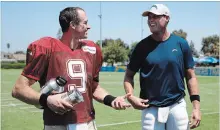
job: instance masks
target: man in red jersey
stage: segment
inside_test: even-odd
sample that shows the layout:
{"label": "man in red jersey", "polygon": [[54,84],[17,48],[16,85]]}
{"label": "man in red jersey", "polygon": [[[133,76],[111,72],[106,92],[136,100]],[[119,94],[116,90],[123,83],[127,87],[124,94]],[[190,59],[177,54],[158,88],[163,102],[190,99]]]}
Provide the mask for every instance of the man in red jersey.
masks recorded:
{"label": "man in red jersey", "polygon": [[[84,10],[78,7],[68,7],[60,12],[59,21],[62,29],[63,35],[60,40],[49,37],[45,37],[31,43],[28,48],[26,65],[22,73],[16,82],[12,92],[12,96],[26,103],[34,105],[40,105],[44,107],[43,117],[44,121],[44,130],[97,130],[94,119],[95,119],[95,111],[93,105],[93,98],[98,101],[114,108],[115,109],[125,109],[131,105],[126,103],[124,99],[130,95],[115,97],[108,94],[99,84],[99,73],[103,60],[100,48],[94,42],[86,40],[80,40],[87,38],[87,33],[90,28],[86,14]],[[60,97],[65,93],[49,95],[41,94],[33,89],[32,86],[37,80],[39,82],[41,87],[49,80],[58,76],[62,76],[67,79],[67,83],[64,87],[64,92],[77,88],[82,94],[85,101],[75,105],[73,105]]]}

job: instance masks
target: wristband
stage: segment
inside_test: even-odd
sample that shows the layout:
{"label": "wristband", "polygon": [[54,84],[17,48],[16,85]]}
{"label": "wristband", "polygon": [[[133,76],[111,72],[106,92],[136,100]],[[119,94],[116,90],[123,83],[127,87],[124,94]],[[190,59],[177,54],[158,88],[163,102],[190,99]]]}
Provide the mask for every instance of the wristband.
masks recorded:
{"label": "wristband", "polygon": [[191,95],[190,98],[191,102],[195,100],[199,101],[200,103],[200,96],[198,95]]}
{"label": "wristband", "polygon": [[47,107],[47,99],[49,95],[45,94],[41,94],[39,101],[39,103],[43,108]]}
{"label": "wristband", "polygon": [[111,105],[112,101],[116,99],[117,98],[111,95],[108,95],[104,97],[103,103],[106,105],[111,107]]}

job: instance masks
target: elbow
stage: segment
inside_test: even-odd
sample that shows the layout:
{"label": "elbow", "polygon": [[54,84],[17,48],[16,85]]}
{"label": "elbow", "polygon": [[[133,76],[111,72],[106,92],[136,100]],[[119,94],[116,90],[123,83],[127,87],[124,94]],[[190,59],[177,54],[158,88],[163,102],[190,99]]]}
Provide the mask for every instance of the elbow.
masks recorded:
{"label": "elbow", "polygon": [[124,77],[124,84],[126,82],[133,83],[134,81],[133,82],[134,78],[135,72],[131,71],[127,69]]}
{"label": "elbow", "polygon": [[18,86],[17,88],[16,84],[12,90],[12,93],[11,94],[13,98],[17,98],[19,94],[18,91]]}
{"label": "elbow", "polygon": [[132,76],[128,77],[128,76],[124,78],[124,86],[128,83],[132,85],[134,84],[134,80]]}
{"label": "elbow", "polygon": [[16,97],[17,93],[15,89],[14,87],[11,94],[13,98],[16,98],[17,96]]}

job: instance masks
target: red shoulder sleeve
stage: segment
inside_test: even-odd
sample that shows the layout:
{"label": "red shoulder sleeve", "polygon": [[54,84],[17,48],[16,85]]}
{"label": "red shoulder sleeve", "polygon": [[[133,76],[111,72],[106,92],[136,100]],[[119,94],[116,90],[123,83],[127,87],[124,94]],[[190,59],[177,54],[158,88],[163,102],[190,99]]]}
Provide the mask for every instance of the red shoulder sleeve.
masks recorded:
{"label": "red shoulder sleeve", "polygon": [[52,49],[51,48],[51,40],[48,38],[43,38],[41,39],[36,41],[30,44],[27,49],[26,58],[26,65],[24,69],[23,70],[22,75],[23,75],[32,79],[37,80],[37,81],[41,79],[42,75],[44,74],[47,69],[49,61],[49,58],[51,54]]}

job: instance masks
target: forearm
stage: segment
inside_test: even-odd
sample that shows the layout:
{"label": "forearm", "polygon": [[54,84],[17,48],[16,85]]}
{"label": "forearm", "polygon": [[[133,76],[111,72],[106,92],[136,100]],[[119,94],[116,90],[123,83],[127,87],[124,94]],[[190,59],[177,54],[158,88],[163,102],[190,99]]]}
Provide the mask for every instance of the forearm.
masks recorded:
{"label": "forearm", "polygon": [[131,70],[126,70],[126,71],[124,79],[124,88],[126,93],[131,93],[131,95],[133,95],[134,85],[134,77],[135,73],[130,71]]}
{"label": "forearm", "polygon": [[[199,95],[199,91],[197,78],[196,77],[194,71],[188,74],[186,79],[187,81],[187,86],[189,94],[190,97],[194,95]],[[198,100],[193,100],[192,102],[194,110],[195,109],[200,109],[200,102]]]}
{"label": "forearm", "polygon": [[133,81],[129,81],[128,80],[124,81],[124,87],[126,94],[129,93],[131,93],[132,96],[133,94],[134,87],[132,86],[134,86]]}
{"label": "forearm", "polygon": [[39,93],[32,88],[30,86],[36,81],[31,81],[26,78],[27,77],[21,76],[20,76],[16,82],[16,83],[12,91],[12,95],[13,97],[18,99],[28,104],[36,105],[39,104],[40,93]]}
{"label": "forearm", "polygon": [[199,95],[198,82],[196,77],[190,77],[187,82],[187,86],[189,93],[190,97],[192,95]]}
{"label": "forearm", "polygon": [[93,94],[93,98],[97,101],[101,103],[103,103],[104,98],[108,95],[108,92],[105,90],[99,85],[98,85]]}
{"label": "forearm", "polygon": [[[193,77],[189,79],[187,85],[189,93],[189,96],[195,95],[199,95],[198,83],[196,77]],[[193,102],[192,100],[193,108],[196,109],[200,109],[200,102],[198,100],[194,100]]]}
{"label": "forearm", "polygon": [[28,104],[34,105],[38,105],[39,103],[40,93],[37,93],[36,91],[29,87],[24,88],[26,89],[18,89],[14,90],[17,92],[13,92],[12,96],[15,98],[16,98]]}

